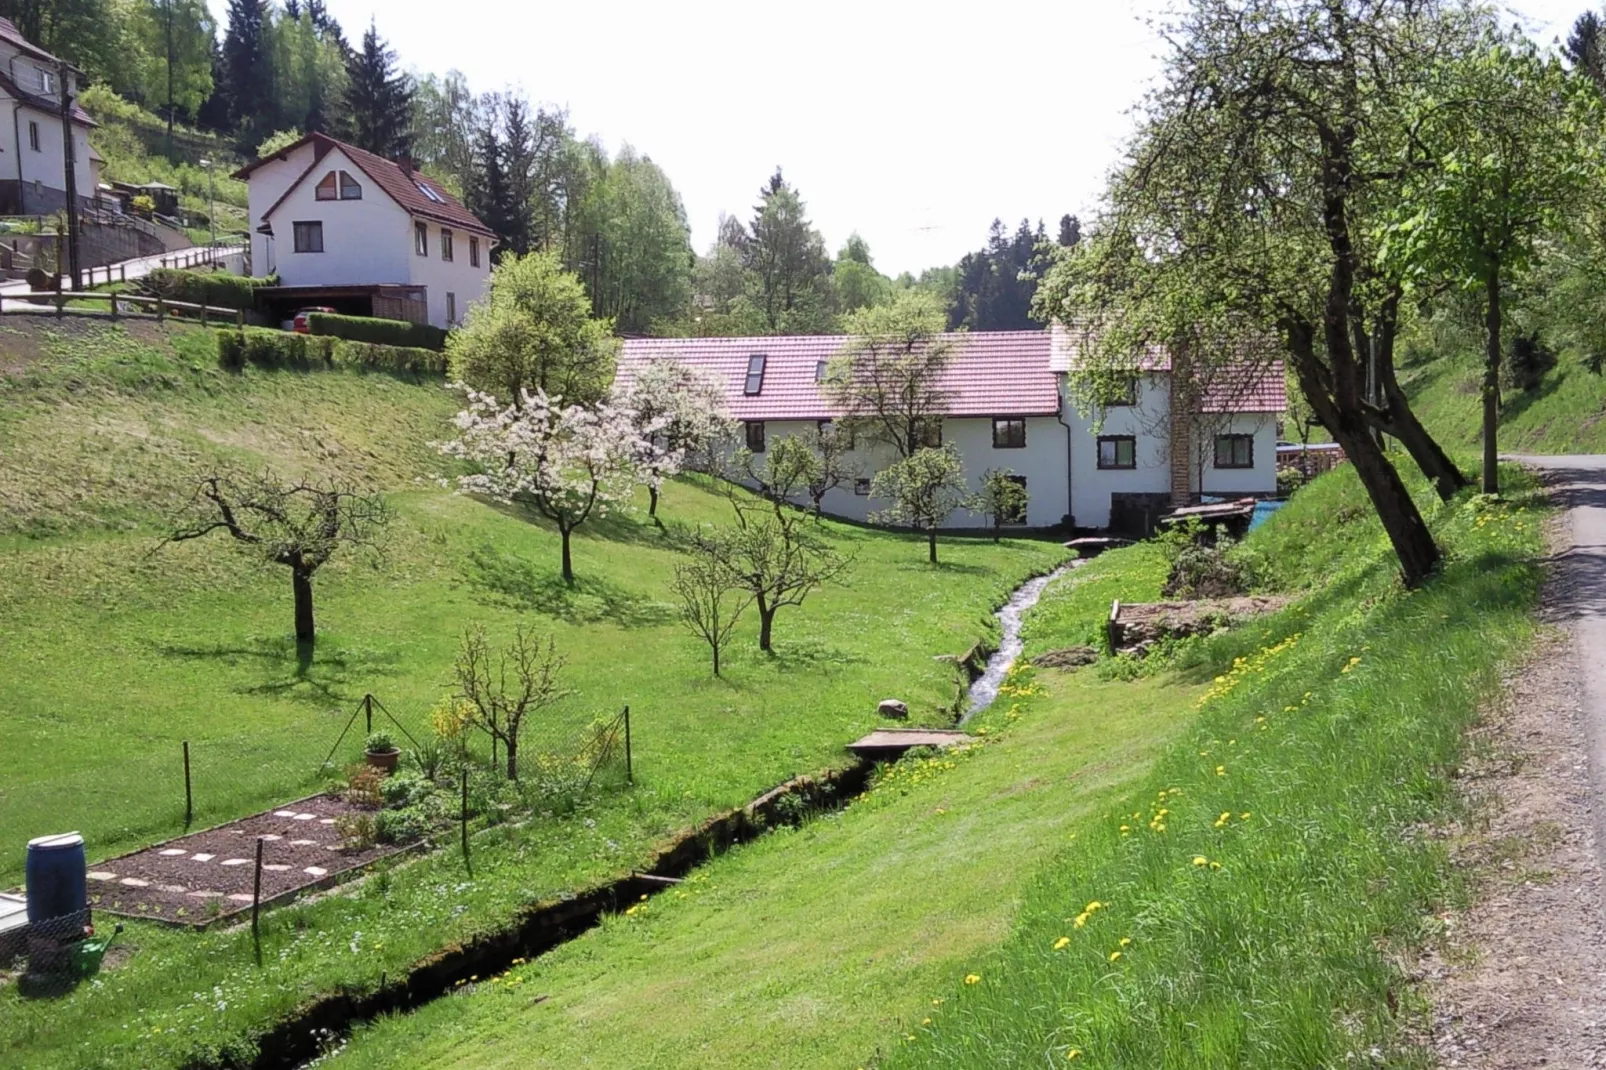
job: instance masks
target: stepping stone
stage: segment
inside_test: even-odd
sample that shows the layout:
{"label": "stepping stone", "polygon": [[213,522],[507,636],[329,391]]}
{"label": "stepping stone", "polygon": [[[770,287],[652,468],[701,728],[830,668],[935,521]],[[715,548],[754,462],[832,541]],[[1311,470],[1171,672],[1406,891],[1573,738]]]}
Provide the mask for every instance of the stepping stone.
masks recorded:
{"label": "stepping stone", "polygon": [[127,877],[121,879],[118,883],[131,888],[141,888],[148,887],[151,882],[137,878]]}
{"label": "stepping stone", "polygon": [[190,897],[203,898],[212,898],[221,897],[224,893],[208,890],[198,890],[187,893]]}
{"label": "stepping stone", "polygon": [[90,871],[86,875],[89,880],[100,881],[111,881],[116,879],[116,874],[109,871]]}
{"label": "stepping stone", "polygon": [[287,864],[266,864],[262,865],[264,870],[277,872],[289,870],[291,867]]}
{"label": "stepping stone", "polygon": [[250,860],[242,858],[232,858],[223,860],[220,864],[224,866],[236,866],[248,864]]}
{"label": "stepping stone", "polygon": [[171,848],[160,850],[159,855],[167,857],[175,857],[187,854],[187,852],[182,849]]}
{"label": "stepping stone", "polygon": [[297,816],[293,811],[282,810],[280,811],[275,811],[273,816],[281,818],[293,818]]}
{"label": "stepping stone", "polygon": [[325,825],[333,825],[336,823],[336,819],[332,818],[320,819],[319,823]]}
{"label": "stepping stone", "polygon": [[259,837],[265,842],[272,842],[281,840],[282,836],[275,834],[270,834]]}
{"label": "stepping stone", "polygon": [[253,902],[253,895],[237,893],[228,895],[227,898],[232,901],[245,903],[249,903]]}
{"label": "stepping stone", "polygon": [[313,846],[317,845],[317,841],[308,839],[299,839],[290,841],[290,845],[295,846]]}
{"label": "stepping stone", "polygon": [[303,872],[314,877],[321,877],[327,875],[327,870],[323,868],[315,866],[309,866],[304,868]]}
{"label": "stepping stone", "polygon": [[159,885],[161,891],[171,894],[183,894],[187,893],[187,886],[177,885]]}
{"label": "stepping stone", "polygon": [[305,821],[314,820],[317,815],[312,813],[298,813],[293,816],[293,820],[300,821]]}
{"label": "stepping stone", "polygon": [[191,860],[201,862],[207,862],[212,860],[216,857],[214,854],[206,853],[196,853],[191,856]]}

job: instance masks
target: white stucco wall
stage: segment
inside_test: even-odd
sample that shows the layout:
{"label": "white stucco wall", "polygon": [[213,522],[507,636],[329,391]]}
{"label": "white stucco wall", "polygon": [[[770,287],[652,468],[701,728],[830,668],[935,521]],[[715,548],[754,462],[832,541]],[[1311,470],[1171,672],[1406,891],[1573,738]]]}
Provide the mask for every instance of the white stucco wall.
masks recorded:
{"label": "white stucco wall", "polygon": [[[1026,447],[999,449],[993,447],[991,418],[960,418],[943,420],[943,441],[956,445],[963,459],[967,480],[972,490],[979,489],[983,472],[993,468],[1007,468],[1027,478],[1028,506],[1026,527],[1048,527],[1059,523],[1066,511],[1065,459],[1065,430],[1054,417],[1029,417],[1026,422]],[[887,501],[857,494],[852,485],[828,491],[821,505],[828,514],[858,521],[867,521],[869,512],[885,508]],[[864,443],[857,446],[851,456],[862,478],[869,479],[896,460],[898,455],[889,445]],[[781,438],[813,430],[815,421],[765,421],[766,449]],[[985,517],[962,511],[953,514],[945,526],[951,528],[982,528],[988,523]]]}
{"label": "white stucco wall", "polygon": [[[1165,493],[1170,491],[1169,414],[1169,377],[1162,373],[1140,377],[1136,405],[1111,407],[1098,414],[1079,413],[1074,402],[1066,399],[1067,421],[1074,429],[1071,457],[1072,514],[1077,527],[1102,528],[1109,524],[1111,493]],[[1125,435],[1135,437],[1135,469],[1100,469],[1097,465],[1097,437]]]}
{"label": "white stucco wall", "polygon": [[[1226,418],[1211,432],[1210,441],[1204,443],[1204,464],[1201,470],[1201,493],[1206,495],[1273,494],[1276,490],[1276,415],[1269,413],[1239,413]],[[1219,469],[1214,467],[1214,434],[1251,434],[1254,439],[1252,451],[1253,468],[1245,469]]]}
{"label": "white stucco wall", "polygon": [[[315,168],[268,217],[275,235],[273,257],[283,286],[382,284],[409,284],[412,280],[412,227],[408,214],[339,150],[330,150]],[[362,199],[317,201],[314,187],[328,170],[344,169],[364,187]],[[294,252],[294,222],[322,222],[323,250],[320,254]]]}
{"label": "white stucco wall", "polygon": [[[407,222],[410,280],[413,284],[426,286],[429,323],[441,327],[449,327],[446,294],[455,293],[457,322],[466,317],[469,305],[482,297],[488,285],[490,271],[489,238],[428,220],[414,219]],[[414,221],[425,223],[429,236],[427,256],[417,256],[412,247],[412,229]],[[453,232],[453,261],[442,260],[442,230]],[[470,262],[469,239],[476,236],[479,243],[479,266],[474,268]]]}
{"label": "white stucco wall", "polygon": [[[6,131],[0,144],[0,179],[9,180],[18,179],[25,184],[37,183],[50,190],[60,191],[65,188],[64,158],[61,120],[59,114],[25,105],[15,106],[15,100],[0,92],[0,107],[7,113],[15,111],[16,125]],[[89,129],[76,122],[73,126],[75,161],[75,185],[81,198],[91,198],[96,194],[97,170],[90,160]],[[29,123],[36,123],[39,130],[39,150],[30,147]]]}
{"label": "white stucco wall", "polygon": [[[313,157],[313,147],[309,144],[300,148],[285,159],[273,159],[263,164],[250,174],[248,181],[248,226],[251,233],[251,261],[253,273],[259,276],[271,275],[276,269],[280,242],[256,232],[265,213],[306,169]],[[287,246],[291,236],[287,234],[284,238]]]}

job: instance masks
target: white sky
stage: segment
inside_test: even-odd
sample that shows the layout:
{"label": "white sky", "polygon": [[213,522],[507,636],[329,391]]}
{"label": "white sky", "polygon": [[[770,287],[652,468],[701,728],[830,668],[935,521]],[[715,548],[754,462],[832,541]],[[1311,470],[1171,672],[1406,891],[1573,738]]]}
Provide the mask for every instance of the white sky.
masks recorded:
{"label": "white sky", "polygon": [[[721,210],[747,219],[761,184],[779,164],[805,198],[812,219],[833,253],[854,229],[867,239],[878,268],[890,275],[953,262],[982,243],[995,216],[1013,229],[1022,217],[1043,218],[1052,234],[1063,212],[1088,214],[1128,127],[1127,111],[1155,71],[1157,44],[1146,22],[1167,0],[993,0],[963,7],[964,17],[943,17],[944,5],[893,0],[822,0],[803,6],[715,0],[676,4],[644,0],[538,5],[531,0],[326,0],[355,45],[372,17],[405,66],[424,72],[462,69],[476,92],[515,86],[537,102],[566,106],[579,135],[599,134],[611,151],[627,141],[662,166],[683,197],[699,252],[712,241]],[[1549,44],[1592,0],[1516,0],[1536,38]],[[209,0],[222,25],[227,0]]]}

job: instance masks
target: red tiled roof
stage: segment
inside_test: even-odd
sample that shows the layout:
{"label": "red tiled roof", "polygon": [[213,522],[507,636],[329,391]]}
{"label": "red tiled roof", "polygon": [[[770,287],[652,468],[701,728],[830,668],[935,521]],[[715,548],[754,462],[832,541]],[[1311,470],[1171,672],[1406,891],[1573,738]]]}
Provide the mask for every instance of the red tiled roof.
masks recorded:
{"label": "red tiled roof", "polygon": [[[724,377],[733,417],[745,420],[832,419],[842,413],[826,400],[816,380],[817,363],[835,357],[850,339],[840,335],[724,338],[636,339],[624,341],[616,377],[623,384],[629,384],[637,369],[655,358],[669,357],[688,365],[714,369]],[[1060,410],[1056,376],[1049,369],[1050,339],[1047,330],[957,333],[941,336],[956,343],[955,353],[940,382],[949,402],[944,413],[950,417],[1023,416],[1054,415]],[[749,356],[763,353],[767,357],[761,392],[753,397],[743,394]]]}
{"label": "red tiled roof", "polygon": [[[410,215],[418,216],[495,238],[494,232],[469,211],[444,188],[421,172],[404,170],[400,164],[321,133],[306,135],[274,155],[255,160],[235,172],[236,179],[248,179],[253,172],[271,160],[286,158],[297,149],[310,142],[314,145],[314,162],[263,215],[264,220],[316,169],[318,164],[331,149],[338,149],[375,184]],[[426,186],[441,199],[437,202],[424,193],[420,186]]]}
{"label": "red tiled roof", "polygon": [[27,39],[10,19],[0,17],[0,40],[4,40],[35,57],[60,64],[59,58],[44,50]]}

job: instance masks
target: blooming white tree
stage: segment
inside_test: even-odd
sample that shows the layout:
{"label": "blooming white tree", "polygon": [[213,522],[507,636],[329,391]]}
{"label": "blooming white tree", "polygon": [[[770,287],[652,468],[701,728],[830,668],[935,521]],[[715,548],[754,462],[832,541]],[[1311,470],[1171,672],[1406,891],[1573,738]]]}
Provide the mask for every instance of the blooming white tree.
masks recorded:
{"label": "blooming white tree", "polygon": [[562,573],[565,583],[574,584],[569,537],[594,513],[605,515],[610,506],[628,502],[639,479],[639,461],[647,449],[644,438],[662,430],[658,423],[639,424],[632,410],[606,401],[593,406],[563,406],[560,398],[541,391],[524,392],[521,406],[502,406],[493,395],[467,390],[468,407],[453,419],[460,436],[439,446],[442,453],[475,464],[477,471],[457,478],[458,490],[526,506],[555,523],[562,539]]}
{"label": "blooming white tree", "polygon": [[633,412],[635,425],[645,450],[637,461],[638,476],[649,489],[649,516],[655,516],[663,481],[701,460],[711,467],[719,446],[734,432],[723,379],[711,369],[692,367],[670,358],[656,358],[641,368],[626,386],[615,385],[614,403]]}

